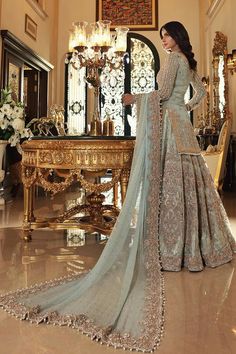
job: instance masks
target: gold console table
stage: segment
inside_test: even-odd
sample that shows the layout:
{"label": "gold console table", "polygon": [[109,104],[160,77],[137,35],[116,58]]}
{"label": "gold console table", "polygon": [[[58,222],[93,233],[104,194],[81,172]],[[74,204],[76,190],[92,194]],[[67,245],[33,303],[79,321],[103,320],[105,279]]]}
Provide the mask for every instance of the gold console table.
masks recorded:
{"label": "gold console table", "polygon": [[[135,137],[98,137],[65,136],[61,137],[35,137],[30,140],[26,141],[22,144],[23,155],[22,156],[22,179],[24,187],[24,205],[23,238],[26,242],[31,240],[31,235],[33,230],[44,227],[56,229],[83,228],[87,230],[100,231],[105,234],[109,234],[114,224],[115,218],[119,212],[117,207],[118,191],[118,183],[120,183],[121,195],[121,202],[124,200],[128,183],[135,141]],[[36,218],[34,215],[35,193],[35,186],[38,185],[50,193],[55,194],[64,190],[72,184],[75,180],[80,182],[82,187],[88,194],[86,204],[74,207],[55,218]],[[99,177],[105,174],[107,170],[112,170],[112,177],[111,181],[103,183],[94,183],[86,179],[86,174]],[[113,188],[114,194],[114,201],[113,205],[103,205],[105,196],[101,193]],[[73,215],[77,214],[81,212],[85,214],[84,219],[73,218]]]}

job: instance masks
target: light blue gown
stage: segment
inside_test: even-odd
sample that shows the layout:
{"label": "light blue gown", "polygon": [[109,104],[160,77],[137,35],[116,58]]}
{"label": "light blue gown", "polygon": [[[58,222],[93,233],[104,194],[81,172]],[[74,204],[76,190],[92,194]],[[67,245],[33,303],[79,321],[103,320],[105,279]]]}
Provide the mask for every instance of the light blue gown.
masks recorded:
{"label": "light blue gown", "polygon": [[183,264],[191,270],[201,270],[204,265],[214,267],[231,260],[235,244],[229,228],[228,220],[207,168],[200,154],[200,150],[195,139],[184,102],[184,95],[190,82],[196,90],[194,97],[188,104],[193,109],[205,94],[198,76],[190,71],[188,63],[182,54],[170,53],[158,77],[160,90],[137,96],[138,112],[138,121],[137,136],[130,178],[125,202],[113,231],[102,254],[95,267],[88,273],[83,276],[67,277],[13,292],[0,297],[0,306],[18,318],[29,320],[34,323],[44,322],[53,324],[70,326],[105,344],[124,349],[151,352],[159,345],[163,332],[164,310],[164,283],[162,269],[178,271]]}

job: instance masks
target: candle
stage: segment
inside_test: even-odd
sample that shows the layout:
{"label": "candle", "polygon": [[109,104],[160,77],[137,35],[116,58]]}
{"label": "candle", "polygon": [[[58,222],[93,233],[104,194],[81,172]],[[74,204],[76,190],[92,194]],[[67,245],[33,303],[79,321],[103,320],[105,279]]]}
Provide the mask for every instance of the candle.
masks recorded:
{"label": "candle", "polygon": [[86,46],[86,30],[87,22],[83,21],[79,22],[78,21],[75,25],[75,42],[76,46]]}
{"label": "candle", "polygon": [[69,36],[69,52],[73,52],[75,45],[76,47],[75,38],[75,34],[73,30],[71,30]]}
{"label": "candle", "polygon": [[86,35],[83,33],[78,33],[76,37],[76,45],[79,46],[85,46],[86,44]]}
{"label": "candle", "polygon": [[111,42],[111,38],[110,33],[104,33],[102,37],[102,45],[105,46],[110,46]]}
{"label": "candle", "polygon": [[99,31],[101,38],[100,44],[103,46],[110,46],[111,41],[110,28],[111,21],[107,20],[102,20],[104,21],[98,21],[97,24],[98,22]]}
{"label": "candle", "polygon": [[123,27],[119,27],[117,28],[116,29],[116,45],[115,43],[116,51],[126,52],[127,42],[127,34],[129,30],[128,28]]}

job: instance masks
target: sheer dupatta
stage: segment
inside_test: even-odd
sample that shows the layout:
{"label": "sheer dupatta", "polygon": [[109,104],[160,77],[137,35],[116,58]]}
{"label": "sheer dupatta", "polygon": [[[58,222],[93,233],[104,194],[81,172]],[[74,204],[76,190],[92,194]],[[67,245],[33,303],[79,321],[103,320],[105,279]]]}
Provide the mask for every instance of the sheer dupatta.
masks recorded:
{"label": "sheer dupatta", "polygon": [[44,322],[59,325],[67,325],[77,329],[100,342],[119,348],[148,352],[152,352],[159,344],[163,330],[164,308],[164,282],[160,262],[158,232],[159,226],[159,215],[161,191],[161,120],[159,94],[155,91],[149,94],[145,94],[138,97],[138,125],[136,142],[130,178],[126,198],[117,222],[104,250],[95,267],[86,275],[60,279],[36,285],[30,288],[18,290],[0,297],[0,305],[7,311],[21,319],[29,320],[34,323]]}

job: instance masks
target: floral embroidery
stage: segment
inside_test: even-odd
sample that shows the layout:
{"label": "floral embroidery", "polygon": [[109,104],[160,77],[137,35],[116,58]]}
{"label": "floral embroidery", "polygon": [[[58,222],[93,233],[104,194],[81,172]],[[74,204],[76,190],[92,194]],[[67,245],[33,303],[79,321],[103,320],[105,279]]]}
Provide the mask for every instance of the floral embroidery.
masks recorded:
{"label": "floral embroidery", "polygon": [[169,120],[170,120],[172,126],[173,132],[176,142],[177,150],[179,153],[192,154],[200,154],[200,150],[201,151],[196,138],[193,133],[193,130],[192,125],[187,114],[188,113],[183,110],[183,111],[181,116],[174,111],[169,109],[167,112]]}

